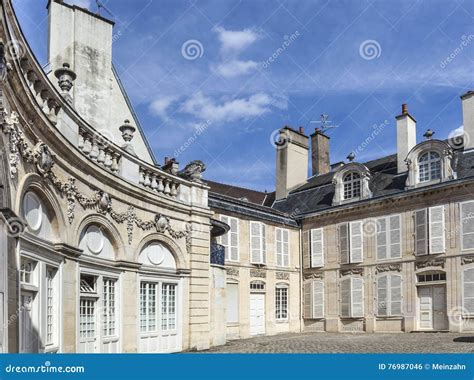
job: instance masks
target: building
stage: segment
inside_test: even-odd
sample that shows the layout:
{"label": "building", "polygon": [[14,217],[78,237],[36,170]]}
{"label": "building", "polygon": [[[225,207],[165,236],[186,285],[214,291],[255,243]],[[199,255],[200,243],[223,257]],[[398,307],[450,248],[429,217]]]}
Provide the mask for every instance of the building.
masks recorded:
{"label": "building", "polygon": [[[203,349],[253,335],[306,331],[400,331],[431,330],[474,331],[474,137],[474,91],[461,96],[465,137],[446,141],[436,140],[428,130],[425,141],[416,143],[416,122],[405,105],[397,119],[397,154],[361,164],[351,154],[347,163],[330,164],[328,136],[317,129],[310,137],[289,127],[282,128],[276,150],[276,191],[267,193],[211,182],[202,177],[206,165],[197,159],[182,167],[172,158],[158,165],[112,63],[113,21],[58,0],[49,1],[49,65],[43,69],[28,46],[9,0],[2,0],[0,10],[0,174],[0,352],[172,352]],[[312,177],[307,175],[311,145]]]}

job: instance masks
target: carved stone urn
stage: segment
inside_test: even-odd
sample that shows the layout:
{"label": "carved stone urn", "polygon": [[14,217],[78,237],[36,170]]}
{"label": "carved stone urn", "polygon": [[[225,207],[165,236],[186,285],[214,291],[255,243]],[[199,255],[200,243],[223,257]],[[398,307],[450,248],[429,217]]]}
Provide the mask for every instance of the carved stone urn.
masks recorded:
{"label": "carved stone urn", "polygon": [[55,70],[54,74],[58,80],[58,84],[62,91],[62,95],[68,103],[72,104],[72,96],[70,93],[71,88],[72,90],[74,80],[76,79],[76,75],[74,71],[70,69],[70,65],[68,63],[64,63],[62,67],[56,70]]}
{"label": "carved stone urn", "polygon": [[122,133],[122,137],[125,142],[125,144],[121,147],[129,153],[135,156],[136,156],[136,154],[131,143],[132,139],[133,139],[136,128],[132,125],[128,119],[126,119],[125,121],[124,119],[124,124],[119,127],[120,132]]}

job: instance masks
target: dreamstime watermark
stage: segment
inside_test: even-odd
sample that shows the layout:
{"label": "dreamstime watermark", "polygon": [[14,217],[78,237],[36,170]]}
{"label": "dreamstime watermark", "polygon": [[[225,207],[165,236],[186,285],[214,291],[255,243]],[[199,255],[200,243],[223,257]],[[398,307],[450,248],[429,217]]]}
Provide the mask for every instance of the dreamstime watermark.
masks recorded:
{"label": "dreamstime watermark", "polygon": [[10,365],[5,366],[4,371],[7,373],[85,373],[85,366],[58,366],[52,365],[51,361],[47,361],[43,364],[39,365],[21,365],[21,366],[9,364]]}
{"label": "dreamstime watermark", "polygon": [[20,235],[24,230],[26,227],[25,222],[21,219],[17,217],[12,217],[7,219],[7,220],[3,225],[4,232],[5,232],[7,236],[15,238],[20,236]]}
{"label": "dreamstime watermark", "polygon": [[448,317],[450,326],[463,327],[468,319],[464,318],[469,315],[469,314],[468,310],[463,307],[457,306],[453,308],[448,312]]}
{"label": "dreamstime watermark", "polygon": [[469,145],[470,139],[470,135],[465,130],[461,133],[459,129],[455,129],[450,132],[448,136],[448,142],[450,146],[454,149],[464,148],[462,147]]}
{"label": "dreamstime watermark", "polygon": [[113,34],[112,37],[112,44],[116,42],[121,38],[123,34],[121,30],[119,30],[119,31]]}
{"label": "dreamstime watermark", "polygon": [[20,59],[26,54],[26,48],[24,44],[20,41],[16,40],[10,40],[5,46],[5,57],[7,61],[19,60]]}
{"label": "dreamstime watermark", "polygon": [[204,48],[201,42],[197,40],[193,39],[184,42],[181,48],[181,52],[183,57],[188,60],[194,60],[198,59],[202,57],[204,53]]}
{"label": "dreamstime watermark", "polygon": [[372,130],[373,129],[371,133],[363,142],[359,144],[353,152],[355,154],[362,153],[377,137],[389,124],[389,120],[384,120],[384,122],[380,124],[375,124],[372,126]]}
{"label": "dreamstime watermark", "polygon": [[381,231],[382,227],[379,220],[374,218],[371,218],[365,221],[364,221],[362,229],[363,229],[364,236],[372,237],[376,235],[378,231]]}
{"label": "dreamstime watermark", "polygon": [[274,62],[288,47],[290,47],[293,42],[301,35],[297,29],[295,32],[290,35],[285,35],[284,37],[284,41],[281,46],[277,48],[269,58],[262,63],[262,67],[266,69],[270,66],[270,64]]}
{"label": "dreamstime watermark", "polygon": [[270,138],[270,143],[278,150],[282,149],[286,147],[292,142],[292,138],[290,132],[286,129],[280,130],[282,129],[276,129],[271,133]]}
{"label": "dreamstime watermark", "polygon": [[189,148],[209,127],[212,123],[209,119],[207,121],[203,123],[196,126],[193,135],[188,138],[181,146],[174,151],[174,158],[177,158]]}
{"label": "dreamstime watermark", "polygon": [[381,46],[378,41],[374,40],[365,40],[360,44],[359,49],[359,53],[362,58],[366,60],[372,60],[380,57],[382,50]]}
{"label": "dreamstime watermark", "polygon": [[470,45],[470,44],[474,39],[474,34],[469,34],[471,35],[463,35],[461,38],[461,42],[444,60],[440,62],[440,67],[443,69],[447,67],[464,49]]}

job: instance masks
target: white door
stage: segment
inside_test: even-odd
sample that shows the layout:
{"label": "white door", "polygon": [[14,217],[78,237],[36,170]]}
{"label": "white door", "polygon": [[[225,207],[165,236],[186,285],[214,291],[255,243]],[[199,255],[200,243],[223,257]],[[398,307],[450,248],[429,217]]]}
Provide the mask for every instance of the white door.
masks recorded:
{"label": "white door", "polygon": [[21,303],[19,312],[20,328],[20,353],[34,353],[38,352],[38,343],[39,337],[37,327],[35,324],[34,311],[34,305],[35,293],[31,292],[22,291],[21,296]]}
{"label": "white door", "polygon": [[432,292],[431,287],[428,286],[418,287],[419,303],[419,328],[425,330],[429,330],[433,329],[433,324],[432,301]]}
{"label": "white door", "polygon": [[449,326],[446,309],[447,311],[446,294],[446,289],[444,285],[439,285],[437,286],[433,286],[433,324],[435,330],[448,330]]}
{"label": "white door", "polygon": [[250,294],[250,335],[265,334],[265,294]]}

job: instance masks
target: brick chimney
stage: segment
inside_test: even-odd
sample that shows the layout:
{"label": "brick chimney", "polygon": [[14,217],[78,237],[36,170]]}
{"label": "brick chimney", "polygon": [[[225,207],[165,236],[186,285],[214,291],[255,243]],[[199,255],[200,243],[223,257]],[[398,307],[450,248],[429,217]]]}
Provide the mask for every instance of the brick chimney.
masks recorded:
{"label": "brick chimney", "polygon": [[276,200],[282,199],[286,198],[290,190],[302,184],[307,180],[308,168],[308,155],[309,147],[308,136],[304,135],[303,130],[298,131],[286,126],[279,131],[279,138],[276,144]]}
{"label": "brick chimney", "polygon": [[312,160],[312,176],[321,175],[330,172],[329,142],[330,138],[323,133],[319,128],[316,128],[314,133],[310,135],[311,139],[311,148],[312,152],[311,156]]}
{"label": "brick chimney", "polygon": [[405,160],[409,152],[416,144],[416,121],[408,112],[408,108],[407,104],[402,104],[402,113],[396,117],[397,137],[397,172],[400,173],[407,171],[407,165]]}
{"label": "brick chimney", "polygon": [[461,96],[462,105],[463,121],[464,137],[465,135],[464,142],[464,148],[465,150],[474,148],[474,91],[469,91]]}

